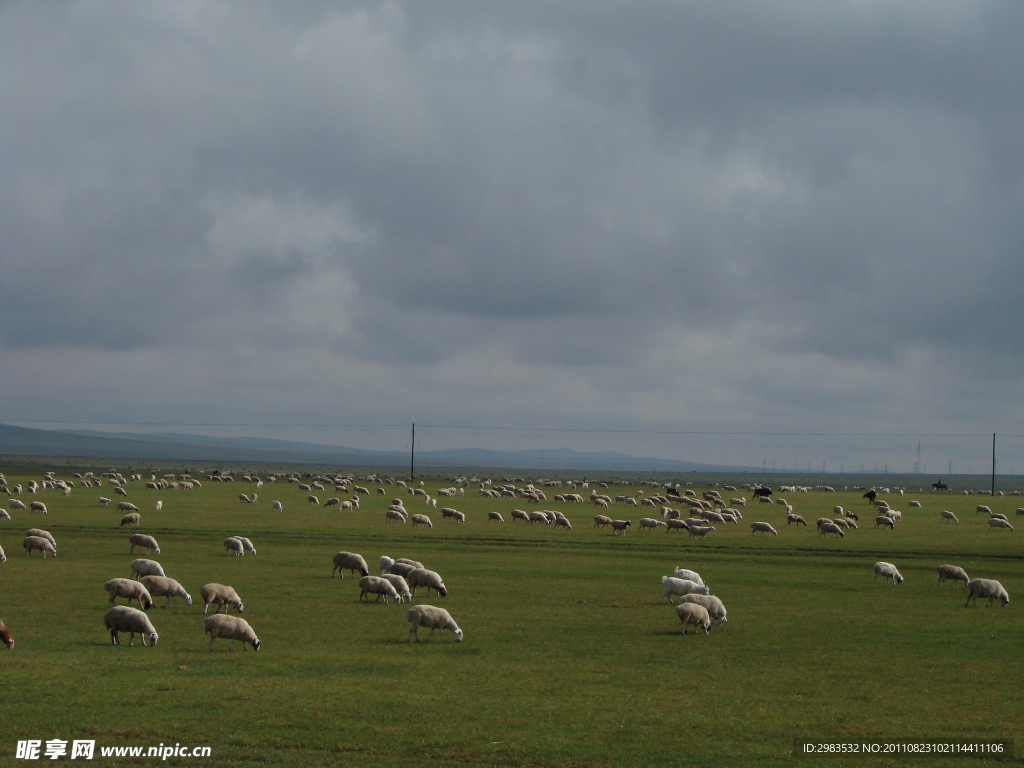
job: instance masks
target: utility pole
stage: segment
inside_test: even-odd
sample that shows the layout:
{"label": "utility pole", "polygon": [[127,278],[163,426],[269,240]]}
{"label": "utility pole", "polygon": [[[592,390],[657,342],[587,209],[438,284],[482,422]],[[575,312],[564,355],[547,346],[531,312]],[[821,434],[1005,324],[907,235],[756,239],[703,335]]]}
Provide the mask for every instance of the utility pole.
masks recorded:
{"label": "utility pole", "polygon": [[410,480],[414,480],[414,465],[415,443],[415,423],[412,423],[411,449],[410,468]]}
{"label": "utility pole", "polygon": [[994,492],[996,469],[996,455],[995,451],[996,435],[997,434],[993,433],[992,450],[992,462],[991,485],[991,497],[994,497]]}

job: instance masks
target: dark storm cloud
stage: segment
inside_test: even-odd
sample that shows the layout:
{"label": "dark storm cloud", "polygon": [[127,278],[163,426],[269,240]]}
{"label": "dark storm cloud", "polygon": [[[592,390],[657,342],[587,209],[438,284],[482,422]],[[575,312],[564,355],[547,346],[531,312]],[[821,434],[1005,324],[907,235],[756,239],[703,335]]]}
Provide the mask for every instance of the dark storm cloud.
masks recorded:
{"label": "dark storm cloud", "polygon": [[[1024,360],[1020,333],[1022,117],[1024,9],[1002,3],[851,3],[836,8],[809,3],[564,3],[539,3],[157,4],[9,4],[0,8],[0,89],[7,117],[0,126],[0,224],[1,342],[27,370],[50,371],[58,354],[82,383],[95,381],[90,366],[118,365],[124,390],[85,384],[82,407],[107,411],[123,395],[143,411],[154,362],[189,351],[209,396],[240,415],[256,404],[273,412],[280,391],[300,391],[306,407],[382,415],[395,411],[582,425],[614,418],[618,427],[687,423],[784,426],[869,422],[884,430],[900,419],[921,429],[936,411],[962,422],[1021,416],[1012,393]],[[962,360],[986,373],[970,405],[948,361]],[[10,404],[43,409],[18,378],[5,393]]]}

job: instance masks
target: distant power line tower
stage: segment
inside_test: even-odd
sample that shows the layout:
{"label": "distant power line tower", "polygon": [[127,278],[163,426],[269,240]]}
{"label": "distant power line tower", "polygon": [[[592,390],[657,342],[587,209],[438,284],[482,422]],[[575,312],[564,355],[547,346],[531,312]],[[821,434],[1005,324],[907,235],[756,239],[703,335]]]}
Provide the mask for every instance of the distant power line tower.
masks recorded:
{"label": "distant power line tower", "polygon": [[920,438],[917,443],[916,460],[914,466],[914,474],[919,474],[921,470],[921,443]]}

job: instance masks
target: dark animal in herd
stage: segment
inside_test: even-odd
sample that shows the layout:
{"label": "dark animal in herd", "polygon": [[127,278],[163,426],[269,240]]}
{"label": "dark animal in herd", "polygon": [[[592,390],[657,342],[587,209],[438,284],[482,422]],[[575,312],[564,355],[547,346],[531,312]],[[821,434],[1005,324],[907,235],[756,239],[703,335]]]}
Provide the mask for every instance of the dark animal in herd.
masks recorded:
{"label": "dark animal in herd", "polygon": [[877,492],[875,489],[871,489],[861,497],[867,499],[869,504],[874,504],[875,500],[877,496]]}
{"label": "dark animal in herd", "polygon": [[754,498],[762,497],[767,498],[771,496],[773,492],[771,487],[765,486],[755,486],[752,492]]}
{"label": "dark animal in herd", "polygon": [[949,491],[948,486],[939,479],[936,483],[930,484],[934,491]]}

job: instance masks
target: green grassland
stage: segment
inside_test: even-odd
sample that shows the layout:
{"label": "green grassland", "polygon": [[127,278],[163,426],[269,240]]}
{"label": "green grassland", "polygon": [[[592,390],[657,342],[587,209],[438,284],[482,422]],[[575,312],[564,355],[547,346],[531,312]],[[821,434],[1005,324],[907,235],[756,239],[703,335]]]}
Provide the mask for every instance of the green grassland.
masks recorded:
{"label": "green grassland", "polygon": [[[1024,582],[1023,531],[990,531],[973,506],[986,502],[1013,520],[1021,499],[926,493],[887,497],[905,515],[894,531],[871,528],[871,510],[855,491],[786,495],[811,528],[786,527],[782,507],[750,503],[739,526],[722,527],[701,542],[676,532],[636,530],[636,521],[655,510],[614,505],[610,514],[635,521],[624,537],[594,528],[591,504],[541,503],[540,508],[562,510],[574,530],[510,522],[512,508],[536,508],[520,499],[482,499],[472,485],[457,499],[438,501],[467,513],[466,524],[443,522],[438,508],[430,531],[383,521],[388,499],[404,496],[409,512],[429,511],[398,487],[364,498],[361,511],[342,512],[306,504],[306,493],[288,483],[265,484],[255,505],[240,502],[237,494],[256,490],[248,482],[214,483],[204,484],[192,492],[127,487],[143,518],[139,531],[158,538],[164,570],[187,588],[197,602],[149,612],[161,638],[156,648],[113,646],[103,624],[106,579],[129,574],[128,529],[119,527],[121,512],[97,504],[112,488],[39,492],[49,515],[12,511],[13,520],[0,522],[0,541],[9,559],[0,566],[0,613],[18,644],[0,655],[5,705],[0,723],[0,764],[29,764],[13,758],[17,739],[96,739],[99,746],[181,744],[211,746],[213,759],[169,758],[172,764],[347,766],[464,766],[899,765],[907,760],[792,758],[793,738],[1013,738],[1024,751],[1024,635],[1019,602]],[[408,645],[407,606],[358,603],[357,579],[331,579],[331,556],[340,549],[362,553],[374,573],[381,554],[418,559],[444,576],[450,594],[414,599],[446,607],[465,631],[465,642],[444,638]],[[697,570],[729,609],[729,622],[706,635],[683,635],[671,605],[659,601],[662,577],[678,566]],[[257,654],[220,643],[209,653],[199,590],[211,581],[234,585],[263,647]],[[945,562],[963,566],[971,576],[1000,579],[1013,599],[1006,608],[964,608],[965,589],[936,586],[935,567]],[[818,537],[813,522],[837,503],[860,512],[860,528],[840,540]],[[59,558],[25,557],[20,545],[26,528],[45,527],[57,538]],[[907,580],[902,586],[873,583],[872,563],[894,561]],[[220,542],[232,534],[250,536],[258,556],[226,557]],[[751,536],[749,522],[766,519],[779,530],[779,537]],[[995,764],[996,760],[928,758],[926,766]],[[151,765],[155,759],[102,760],[99,765]],[[941,523],[940,509],[956,512],[960,525]],[[485,521],[490,510],[503,512],[504,525]],[[283,501],[284,513],[270,512],[273,499]],[[909,498],[921,499],[924,510],[909,509]],[[636,486],[605,491],[635,494]]]}

